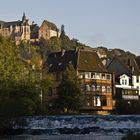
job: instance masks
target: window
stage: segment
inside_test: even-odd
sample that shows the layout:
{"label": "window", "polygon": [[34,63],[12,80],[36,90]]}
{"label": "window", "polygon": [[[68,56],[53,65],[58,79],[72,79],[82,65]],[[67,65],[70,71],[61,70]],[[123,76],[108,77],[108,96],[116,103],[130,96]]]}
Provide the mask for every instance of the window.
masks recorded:
{"label": "window", "polygon": [[100,73],[96,73],[96,79],[100,79]]}
{"label": "window", "polygon": [[139,76],[136,76],[136,82],[139,83]]}
{"label": "window", "polygon": [[52,67],[52,64],[49,64],[49,67]]}
{"label": "window", "polygon": [[63,64],[61,62],[57,64],[59,65],[59,66]]}
{"label": "window", "polygon": [[52,96],[52,87],[49,87],[48,92],[48,96]]}
{"label": "window", "polygon": [[91,87],[91,91],[95,91],[95,85],[92,84]]}
{"label": "window", "polygon": [[96,91],[100,91],[100,85],[97,85],[96,90]]}
{"label": "window", "polygon": [[107,106],[107,101],[105,97],[102,97],[101,100],[101,106]]}
{"label": "window", "polygon": [[94,96],[94,106],[101,106],[101,101],[100,97],[96,96],[95,98]]}
{"label": "window", "polygon": [[86,79],[90,79],[90,77],[91,77],[89,72],[85,72],[85,77]]}
{"label": "window", "polygon": [[107,80],[110,80],[111,79],[111,75],[109,74],[106,75]]}
{"label": "window", "polygon": [[126,86],[127,84],[127,80],[125,78],[124,83]]}
{"label": "window", "polygon": [[91,73],[91,78],[95,79],[95,73]]}
{"label": "window", "polygon": [[106,87],[104,86],[102,86],[102,92],[106,92]]}
{"label": "window", "polygon": [[82,78],[86,78],[85,77],[84,73],[80,73],[79,76],[79,78],[84,79]]}
{"label": "window", "polygon": [[89,84],[86,84],[86,91],[90,91],[90,87]]}
{"label": "window", "polygon": [[107,92],[111,92],[112,90],[111,86],[107,86]]}
{"label": "window", "polygon": [[105,74],[102,74],[102,79],[106,79],[105,76]]}
{"label": "window", "polygon": [[122,85],[124,85],[124,79],[122,79]]}

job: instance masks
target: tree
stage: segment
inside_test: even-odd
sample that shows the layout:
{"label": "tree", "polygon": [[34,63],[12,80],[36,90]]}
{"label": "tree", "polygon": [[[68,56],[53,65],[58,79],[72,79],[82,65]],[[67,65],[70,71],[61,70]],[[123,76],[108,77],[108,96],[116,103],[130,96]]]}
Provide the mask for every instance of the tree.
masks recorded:
{"label": "tree", "polygon": [[61,41],[61,48],[67,50],[68,50],[72,49],[73,45],[72,47],[72,43],[70,39],[65,33],[64,25],[62,25],[61,28],[61,33],[60,37]]}
{"label": "tree", "polygon": [[46,59],[46,57],[49,53],[54,52],[60,51],[61,49],[61,42],[60,38],[56,37],[53,37],[48,40],[43,39],[45,38],[41,38],[40,41],[39,45],[40,47],[40,51],[42,58]]}
{"label": "tree", "polygon": [[[40,76],[40,71],[42,76],[42,68],[40,69],[38,60],[40,60],[36,52],[35,53],[33,48],[33,50],[35,59],[33,61],[31,58],[31,65],[35,64],[37,69],[36,69],[39,73],[39,74],[36,79],[34,72],[35,73],[31,66],[20,57],[19,50],[15,45],[10,39],[6,39],[2,37],[0,37],[0,128],[12,127],[12,124],[11,119],[16,117],[30,115],[34,115],[39,112],[38,111],[41,102],[40,95],[40,91],[44,88],[42,87],[48,88],[46,87],[50,85],[49,84],[48,75],[43,75],[41,79]],[[37,85],[41,85],[38,89]]]}
{"label": "tree", "polygon": [[78,110],[80,106],[81,89],[81,84],[79,79],[73,66],[71,65],[69,65],[66,69],[66,70],[63,74],[63,76],[61,84],[59,85],[58,98],[56,102],[56,107],[60,109],[60,110],[65,112],[74,111],[78,111]]}

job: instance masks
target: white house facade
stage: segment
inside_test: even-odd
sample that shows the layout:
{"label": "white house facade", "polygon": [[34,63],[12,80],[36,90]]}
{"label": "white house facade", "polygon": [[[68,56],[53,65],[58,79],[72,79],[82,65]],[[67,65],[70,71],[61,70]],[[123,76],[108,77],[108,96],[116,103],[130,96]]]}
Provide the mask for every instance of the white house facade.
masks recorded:
{"label": "white house facade", "polygon": [[135,89],[136,87],[139,91],[139,96],[140,94],[140,76],[139,75],[135,76],[137,75],[133,75],[132,78],[132,83]]}

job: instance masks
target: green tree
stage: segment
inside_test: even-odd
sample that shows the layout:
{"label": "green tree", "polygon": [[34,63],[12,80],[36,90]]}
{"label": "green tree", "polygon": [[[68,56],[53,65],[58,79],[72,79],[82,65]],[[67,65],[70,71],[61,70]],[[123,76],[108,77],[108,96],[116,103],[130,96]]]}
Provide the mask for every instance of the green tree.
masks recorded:
{"label": "green tree", "polygon": [[[28,115],[32,115],[37,114],[41,104],[40,92],[43,88],[43,86],[45,90],[49,84],[48,75],[44,74],[42,74],[42,68],[39,68],[39,63],[38,61],[40,60],[35,51],[34,56],[37,59],[31,60],[31,64],[35,64],[36,66],[34,71],[31,66],[20,57],[19,50],[15,45],[10,39],[6,39],[2,37],[0,37],[0,128],[6,127],[10,127],[12,123],[10,123],[11,118]],[[36,76],[35,72],[36,74],[36,69],[39,73],[37,77]],[[40,73],[41,71],[41,75],[40,77]],[[36,86],[39,85],[39,87]]]}
{"label": "green tree", "polygon": [[56,102],[56,107],[62,111],[65,112],[74,111],[78,111],[78,110],[80,106],[81,89],[81,84],[79,78],[78,78],[75,70],[73,66],[71,65],[69,65],[66,69],[66,70],[63,74],[63,76],[61,84],[59,85],[58,98]]}
{"label": "green tree", "polygon": [[40,39],[39,48],[40,46],[40,51],[42,58],[46,59],[46,57],[49,53],[54,52],[60,51],[61,49],[61,42],[60,38],[56,37],[52,37],[48,40],[46,40],[43,38]]}
{"label": "green tree", "polygon": [[61,33],[60,37],[61,41],[61,48],[67,50],[73,49],[73,45],[70,39],[65,33],[64,25],[62,25],[61,28]]}

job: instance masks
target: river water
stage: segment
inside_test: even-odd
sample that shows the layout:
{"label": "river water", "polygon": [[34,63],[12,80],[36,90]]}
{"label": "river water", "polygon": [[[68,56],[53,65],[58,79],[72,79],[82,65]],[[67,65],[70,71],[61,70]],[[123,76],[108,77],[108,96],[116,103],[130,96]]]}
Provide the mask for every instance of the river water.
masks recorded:
{"label": "river water", "polygon": [[24,126],[16,126],[14,129],[17,131],[22,129],[21,133],[17,135],[11,136],[1,137],[0,140],[121,140],[121,138],[130,133],[139,133],[140,131],[140,116],[138,115],[112,115],[106,116],[86,115],[82,115],[78,116],[47,116],[27,117],[26,120],[27,124],[23,127]]}

